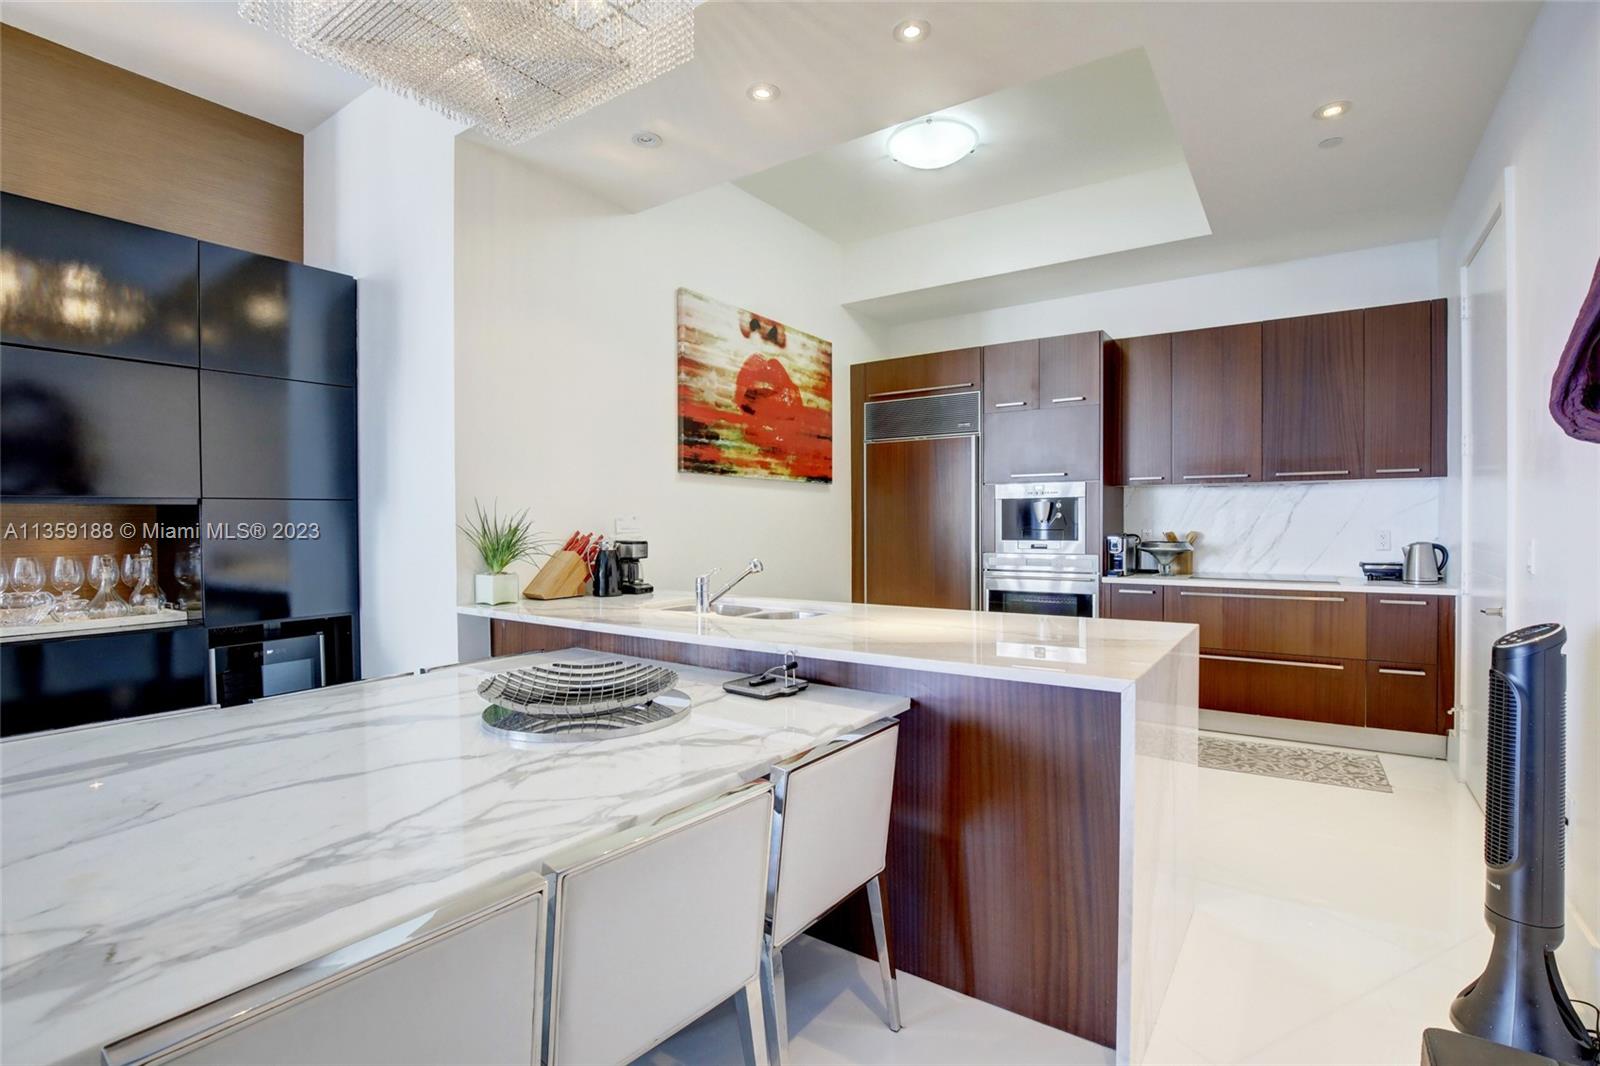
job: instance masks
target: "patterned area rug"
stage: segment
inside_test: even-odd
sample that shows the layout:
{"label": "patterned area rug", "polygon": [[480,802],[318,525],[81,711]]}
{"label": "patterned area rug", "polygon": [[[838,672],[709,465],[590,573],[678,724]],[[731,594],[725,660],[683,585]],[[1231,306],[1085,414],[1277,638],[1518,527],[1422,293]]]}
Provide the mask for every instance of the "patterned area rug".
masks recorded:
{"label": "patterned area rug", "polygon": [[1388,793],[1393,790],[1379,758],[1374,755],[1256,742],[1205,735],[1200,738],[1200,767]]}

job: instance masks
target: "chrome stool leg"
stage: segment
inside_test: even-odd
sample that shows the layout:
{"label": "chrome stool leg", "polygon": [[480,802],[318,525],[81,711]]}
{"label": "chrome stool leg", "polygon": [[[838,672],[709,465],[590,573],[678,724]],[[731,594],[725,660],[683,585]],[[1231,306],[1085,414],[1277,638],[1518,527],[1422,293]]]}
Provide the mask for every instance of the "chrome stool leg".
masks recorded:
{"label": "chrome stool leg", "polygon": [[770,1066],[767,1031],[760,978],[753,979],[734,997],[736,1010],[739,1020],[746,1061],[753,1066]]}
{"label": "chrome stool leg", "polygon": [[760,974],[761,988],[765,1002],[766,1024],[766,1034],[768,1038],[768,1057],[773,1066],[786,1066],[789,1060],[785,981],[781,949],[773,945],[769,936],[764,945]]}
{"label": "chrome stool leg", "polygon": [[888,1013],[888,1024],[891,1031],[897,1032],[902,1028],[897,986],[897,977],[889,952],[884,911],[884,900],[881,875],[871,878],[867,885],[867,892],[876,949]]}

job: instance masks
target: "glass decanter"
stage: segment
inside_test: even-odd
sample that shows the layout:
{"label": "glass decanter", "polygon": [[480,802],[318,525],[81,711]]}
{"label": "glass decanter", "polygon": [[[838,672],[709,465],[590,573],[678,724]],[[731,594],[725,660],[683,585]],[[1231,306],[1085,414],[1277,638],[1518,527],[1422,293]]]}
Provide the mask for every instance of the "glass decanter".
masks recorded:
{"label": "glass decanter", "polygon": [[97,588],[97,593],[88,605],[87,612],[93,618],[116,618],[128,615],[131,609],[118,593],[117,588],[120,575],[117,560],[113,554],[97,555],[91,567],[91,574]]}

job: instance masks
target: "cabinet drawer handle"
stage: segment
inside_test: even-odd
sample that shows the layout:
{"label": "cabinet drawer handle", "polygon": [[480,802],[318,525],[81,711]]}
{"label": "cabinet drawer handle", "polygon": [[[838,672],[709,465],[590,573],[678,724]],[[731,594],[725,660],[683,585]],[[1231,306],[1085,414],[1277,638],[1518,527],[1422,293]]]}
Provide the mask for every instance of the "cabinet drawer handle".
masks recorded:
{"label": "cabinet drawer handle", "polygon": [[1026,401],[1010,401],[1008,402],[1000,402],[993,405],[996,409],[1017,408],[1026,406]]}
{"label": "cabinet drawer handle", "polygon": [[1202,653],[1198,658],[1219,661],[1248,663],[1342,671],[1345,667],[1341,664],[1318,663],[1288,660],[1277,660],[1236,656],[1209,654]]}
{"label": "cabinet drawer handle", "polygon": [[1007,475],[1011,478],[1019,479],[1024,478],[1061,477],[1067,476],[1068,471],[1060,471],[1056,472],[1038,472],[1014,473]]}
{"label": "cabinet drawer handle", "polygon": [[1130,482],[1152,482],[1165,480],[1165,477],[1161,475],[1155,475],[1151,476],[1139,476],[1126,478]]}
{"label": "cabinet drawer handle", "polygon": [[1404,468],[1378,468],[1374,470],[1374,474],[1421,473],[1421,467],[1406,467]]}
{"label": "cabinet drawer handle", "polygon": [[974,386],[974,382],[970,381],[940,385],[903,389],[872,393],[868,395],[869,399],[912,395],[961,388],[970,388]]}
{"label": "cabinet drawer handle", "polygon": [[1050,402],[1054,404],[1077,402],[1082,402],[1088,398],[1082,395],[1076,396],[1053,397]]}
{"label": "cabinet drawer handle", "polygon": [[1183,480],[1229,479],[1240,479],[1249,478],[1249,473],[1231,473],[1200,475],[1183,475]]}
{"label": "cabinet drawer handle", "polygon": [[1279,601],[1317,602],[1346,602],[1343,597],[1256,594],[1223,592],[1198,592],[1182,591],[1178,594],[1182,597],[1209,598],[1222,598]]}
{"label": "cabinet drawer handle", "polygon": [[1120,588],[1116,590],[1118,594],[1129,595],[1156,595],[1156,590],[1140,589],[1124,589]]}
{"label": "cabinet drawer handle", "polygon": [[1413,600],[1391,599],[1384,598],[1377,601],[1383,605],[1428,606],[1428,600]]}
{"label": "cabinet drawer handle", "polygon": [[1388,668],[1379,667],[1378,673],[1383,674],[1422,677],[1427,677],[1427,672],[1423,670]]}
{"label": "cabinet drawer handle", "polygon": [[1340,470],[1316,470],[1277,472],[1273,473],[1275,477],[1296,477],[1319,476],[1347,475],[1351,472],[1345,468]]}

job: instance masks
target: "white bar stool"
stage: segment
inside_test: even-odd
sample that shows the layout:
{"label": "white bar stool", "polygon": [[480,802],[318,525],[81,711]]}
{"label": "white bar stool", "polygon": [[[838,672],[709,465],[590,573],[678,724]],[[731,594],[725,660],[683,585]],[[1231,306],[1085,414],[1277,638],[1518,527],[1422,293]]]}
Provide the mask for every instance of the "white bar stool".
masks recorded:
{"label": "white bar stool", "polygon": [[766,1041],[758,978],[764,922],[772,801],[772,785],[762,781],[654,823],[619,834],[551,860],[543,1061],[549,1066],[598,1066],[628,1063],[735,994],[749,1061],[767,1066]]}
{"label": "white bar stool", "polygon": [[889,1027],[894,1032],[901,1028],[896,975],[889,950],[884,911],[882,876],[884,872],[899,723],[891,718],[840,737],[774,767],[771,775],[775,796],[761,981],[768,1022],[769,1055],[776,1063],[787,1063],[788,1039],[782,947],[859,888],[866,886]]}
{"label": "white bar stool", "polygon": [[105,1047],[100,1055],[103,1066],[152,1066],[175,1063],[215,1066],[278,1066],[285,1063],[316,1063],[322,1066],[431,1066],[448,1061],[530,1066],[535,1060],[541,1020],[545,907],[543,877],[534,876],[519,885],[497,886],[498,901],[487,896],[458,900]]}

